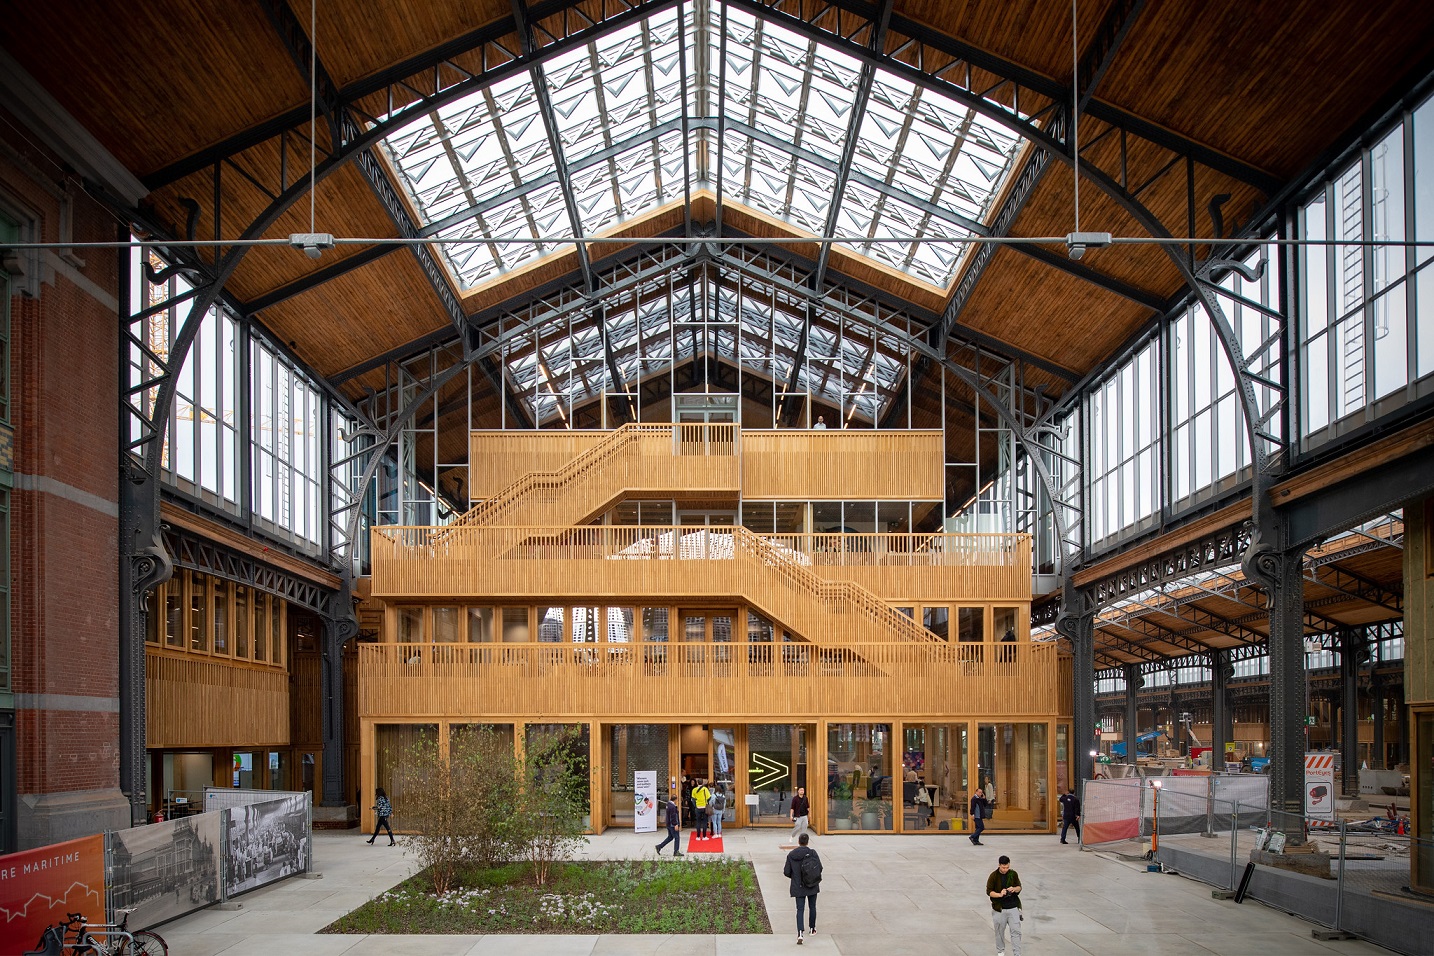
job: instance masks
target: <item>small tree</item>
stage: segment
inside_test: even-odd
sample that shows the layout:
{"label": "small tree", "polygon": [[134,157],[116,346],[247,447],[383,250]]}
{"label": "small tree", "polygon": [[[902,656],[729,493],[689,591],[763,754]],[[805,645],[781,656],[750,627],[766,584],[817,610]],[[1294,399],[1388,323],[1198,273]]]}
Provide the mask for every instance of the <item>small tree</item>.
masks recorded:
{"label": "small tree", "polygon": [[583,815],[587,810],[589,785],[586,760],[579,750],[580,737],[576,731],[569,731],[544,741],[534,741],[526,752],[521,768],[518,810],[514,820],[514,831],[531,865],[537,886],[547,886],[554,862],[571,858],[574,851],[585,843]]}
{"label": "small tree", "polygon": [[461,728],[451,735],[448,756],[442,757],[436,738],[424,736],[411,746],[406,758],[415,779],[405,799],[405,815],[412,820],[413,834],[405,840],[429,875],[435,895],[452,890],[461,867],[474,864],[491,866],[512,856],[514,845],[512,822],[517,818],[518,769],[510,741],[491,728]]}

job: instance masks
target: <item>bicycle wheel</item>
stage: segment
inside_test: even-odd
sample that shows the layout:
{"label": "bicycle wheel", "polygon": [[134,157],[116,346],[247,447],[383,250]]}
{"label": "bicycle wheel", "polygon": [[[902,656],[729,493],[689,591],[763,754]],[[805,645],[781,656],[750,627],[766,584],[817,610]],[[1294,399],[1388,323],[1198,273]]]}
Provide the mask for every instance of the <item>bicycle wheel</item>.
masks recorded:
{"label": "bicycle wheel", "polygon": [[133,942],[129,950],[130,956],[167,956],[168,951],[166,942],[157,934],[146,930],[133,933]]}

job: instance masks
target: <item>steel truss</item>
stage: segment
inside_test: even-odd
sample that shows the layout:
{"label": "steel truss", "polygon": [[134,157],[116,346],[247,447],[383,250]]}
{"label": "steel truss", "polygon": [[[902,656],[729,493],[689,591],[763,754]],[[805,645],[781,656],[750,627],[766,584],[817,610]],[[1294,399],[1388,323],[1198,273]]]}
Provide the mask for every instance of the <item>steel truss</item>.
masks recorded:
{"label": "steel truss", "polygon": [[277,596],[288,603],[322,615],[327,613],[334,589],[262,562],[242,552],[220,545],[182,529],[170,526],[163,531],[163,540],[176,568],[184,568],[220,578]]}

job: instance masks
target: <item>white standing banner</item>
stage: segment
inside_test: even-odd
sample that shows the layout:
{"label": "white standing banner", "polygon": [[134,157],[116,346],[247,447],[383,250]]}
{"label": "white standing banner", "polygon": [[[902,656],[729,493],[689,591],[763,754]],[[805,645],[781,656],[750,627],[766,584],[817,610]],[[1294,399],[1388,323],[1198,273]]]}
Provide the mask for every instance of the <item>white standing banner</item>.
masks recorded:
{"label": "white standing banner", "polygon": [[1334,754],[1327,752],[1321,753],[1306,753],[1305,758],[1305,795],[1304,799],[1305,813],[1307,817],[1330,820],[1335,820]]}
{"label": "white standing banner", "polygon": [[657,784],[655,771],[634,771],[634,831],[640,833],[657,831]]}

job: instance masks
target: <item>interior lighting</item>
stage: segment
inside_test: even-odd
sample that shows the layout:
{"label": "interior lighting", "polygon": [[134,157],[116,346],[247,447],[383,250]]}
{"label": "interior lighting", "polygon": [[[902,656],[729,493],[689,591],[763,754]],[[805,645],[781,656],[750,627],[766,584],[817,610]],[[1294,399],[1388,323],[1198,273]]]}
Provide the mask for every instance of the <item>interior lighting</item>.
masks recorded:
{"label": "interior lighting", "polygon": [[312,259],[319,259],[323,250],[333,248],[335,244],[334,236],[329,233],[312,233],[293,233],[288,238],[288,243],[295,248],[302,249],[306,256]]}
{"label": "interior lighting", "polygon": [[1066,235],[1065,240],[1069,258],[1073,260],[1079,260],[1084,256],[1088,248],[1111,246],[1113,239],[1112,234],[1108,232],[1095,232],[1075,231]]}

